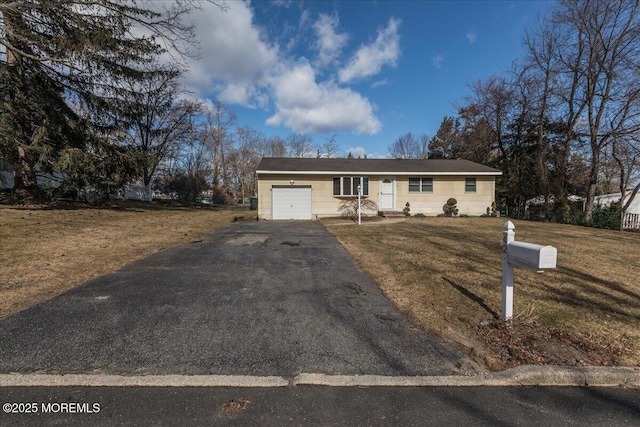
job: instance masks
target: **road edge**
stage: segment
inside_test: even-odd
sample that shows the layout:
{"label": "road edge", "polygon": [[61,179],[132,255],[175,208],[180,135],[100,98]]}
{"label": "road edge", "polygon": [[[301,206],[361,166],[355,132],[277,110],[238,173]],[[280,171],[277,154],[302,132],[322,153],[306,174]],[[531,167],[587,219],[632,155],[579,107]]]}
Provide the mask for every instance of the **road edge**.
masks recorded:
{"label": "road edge", "polygon": [[214,375],[130,375],[14,373],[0,374],[0,387],[57,387],[68,386],[105,387],[272,387],[305,386],[362,387],[393,387],[502,386],[575,386],[640,388],[640,367],[580,367],[558,366],[538,366],[526,365],[502,371],[481,373],[468,375],[428,376],[339,375],[312,373],[300,373],[294,377],[270,376]]}

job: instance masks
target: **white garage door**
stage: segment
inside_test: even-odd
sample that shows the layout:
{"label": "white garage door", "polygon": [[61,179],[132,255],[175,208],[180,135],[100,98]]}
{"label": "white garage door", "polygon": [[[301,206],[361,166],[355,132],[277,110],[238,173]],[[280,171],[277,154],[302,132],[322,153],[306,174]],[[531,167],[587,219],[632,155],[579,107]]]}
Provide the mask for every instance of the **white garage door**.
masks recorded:
{"label": "white garage door", "polygon": [[311,202],[312,198],[311,187],[272,187],[272,218],[275,220],[287,220],[291,219],[302,220],[308,220],[312,218],[311,207]]}

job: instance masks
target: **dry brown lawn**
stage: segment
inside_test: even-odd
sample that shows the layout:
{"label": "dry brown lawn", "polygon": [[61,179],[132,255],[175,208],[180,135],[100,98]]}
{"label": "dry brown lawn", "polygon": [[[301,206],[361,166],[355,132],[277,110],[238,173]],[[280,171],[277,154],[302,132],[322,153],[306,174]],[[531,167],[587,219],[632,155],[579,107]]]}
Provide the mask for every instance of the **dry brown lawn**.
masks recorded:
{"label": "dry brown lawn", "polygon": [[640,366],[640,234],[602,230],[566,225],[516,221],[516,240],[555,246],[558,250],[558,268],[541,274],[517,268],[515,274],[514,297],[514,320],[508,328],[499,318],[501,299],[501,244],[504,219],[486,218],[413,218],[397,224],[341,225],[331,222],[324,223],[354,257],[361,268],[375,280],[387,296],[417,326],[454,343],[492,370],[524,364],[602,365]]}
{"label": "dry brown lawn", "polygon": [[14,207],[0,205],[0,318],[16,312],[35,302],[52,297],[101,275],[113,272],[131,262],[168,247],[196,239],[230,223],[235,216],[248,215],[248,212],[163,206],[155,204],[123,203],[111,207],[95,208],[82,205]]}

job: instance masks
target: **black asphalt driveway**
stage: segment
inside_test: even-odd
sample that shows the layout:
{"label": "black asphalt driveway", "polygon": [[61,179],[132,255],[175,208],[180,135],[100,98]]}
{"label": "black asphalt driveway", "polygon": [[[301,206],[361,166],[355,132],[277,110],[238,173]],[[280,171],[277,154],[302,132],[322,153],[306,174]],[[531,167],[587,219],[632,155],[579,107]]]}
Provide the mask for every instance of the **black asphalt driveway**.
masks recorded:
{"label": "black asphalt driveway", "polygon": [[373,281],[356,267],[351,257],[330,233],[318,222],[251,222],[233,224],[199,241],[165,250],[50,300],[35,305],[0,322],[0,372],[81,372],[123,374],[215,374],[292,376],[301,373],[404,375],[437,375],[461,373],[468,365],[468,359],[458,351],[442,344],[429,334],[413,329],[384,296]]}

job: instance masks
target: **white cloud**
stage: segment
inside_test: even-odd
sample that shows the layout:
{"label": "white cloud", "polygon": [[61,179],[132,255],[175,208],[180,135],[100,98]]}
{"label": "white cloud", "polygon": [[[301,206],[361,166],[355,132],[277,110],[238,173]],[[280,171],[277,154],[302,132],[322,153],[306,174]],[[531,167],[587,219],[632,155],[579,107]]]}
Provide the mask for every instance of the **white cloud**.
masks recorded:
{"label": "white cloud", "polygon": [[384,159],[391,158],[391,157],[388,152],[384,153],[372,152],[374,153],[368,153],[367,156],[368,159]]}
{"label": "white cloud", "polygon": [[477,38],[477,33],[473,30],[471,30],[467,32],[466,37],[469,41],[472,44],[476,42]]}
{"label": "white cloud", "polygon": [[[290,57],[290,53],[269,38],[254,21],[254,15],[249,2],[234,1],[229,3],[229,11],[223,12],[209,4],[202,4],[203,9],[192,17],[196,25],[201,46],[200,59],[190,61],[183,82],[196,98],[220,100],[232,108],[236,105],[275,111],[266,121],[267,125],[284,125],[297,132],[320,132],[347,131],[369,135],[379,132],[382,125],[374,113],[374,106],[366,97],[332,80],[319,81],[316,72],[307,60]],[[346,43],[347,36],[337,32],[338,16],[321,15],[317,22],[318,45],[309,46],[318,49],[320,61],[335,61]],[[397,24],[390,23],[391,31],[396,32]],[[307,19],[303,11],[301,19]]]}
{"label": "white cloud", "polygon": [[319,65],[324,66],[330,65],[341,53],[348,40],[348,35],[345,33],[337,33],[337,28],[339,21],[337,16],[332,16],[321,13],[318,19],[313,26],[318,36],[316,47],[318,51],[318,61]]}
{"label": "white cloud", "polygon": [[272,0],[271,4],[272,3],[275,6],[283,7],[285,8],[289,8],[292,3],[292,0]]}
{"label": "white cloud", "polygon": [[243,83],[237,84],[233,83],[220,84],[219,86],[218,100],[226,104],[242,105],[251,108],[266,108],[269,103],[269,97],[258,87],[250,83]]}
{"label": "white cloud", "polygon": [[378,74],[384,65],[395,66],[400,53],[400,37],[398,32],[401,21],[395,18],[391,18],[386,28],[379,29],[376,40],[368,45],[361,46],[357,51],[354,56],[344,68],[339,71],[339,79],[342,83],[346,83],[363,78]]}
{"label": "white cloud", "polygon": [[241,105],[246,105],[250,103],[252,93],[254,88],[249,85],[237,84],[231,83],[227,83],[229,84],[223,85],[218,96],[219,100],[224,103],[236,104]]}
{"label": "white cloud", "polygon": [[367,159],[380,159],[389,158],[388,153],[367,153],[365,148],[358,146],[354,147],[351,147],[346,150],[347,156],[350,152],[353,157],[357,158],[359,157],[364,158],[366,154]]}
{"label": "white cloud", "polygon": [[277,112],[265,121],[269,125],[286,125],[296,132],[327,132],[339,130],[350,130],[356,133],[370,135],[378,133],[382,125],[373,113],[373,107],[367,99],[359,94],[347,88],[342,88],[332,81],[316,83],[315,78],[315,72],[309,63],[304,62],[296,65],[290,69],[273,79],[273,91]]}
{"label": "white cloud", "polygon": [[203,9],[193,16],[198,29],[198,36],[201,46],[200,59],[192,61],[183,83],[198,96],[205,96],[217,88],[219,82],[224,82],[220,101],[248,106],[252,106],[252,95],[259,93],[258,86],[264,83],[265,72],[273,68],[278,59],[278,46],[271,46],[263,40],[261,34],[252,24],[253,13],[246,2],[231,2],[228,12],[222,12],[214,5],[203,3]]}
{"label": "white cloud", "polygon": [[441,67],[444,60],[444,56],[439,53],[438,53],[433,56],[432,57],[432,62],[434,66],[435,67],[439,69]]}
{"label": "white cloud", "polygon": [[377,81],[372,84],[371,87],[372,88],[374,89],[388,84],[389,83],[387,79],[382,79],[384,80]]}
{"label": "white cloud", "polygon": [[300,16],[299,21],[299,25],[298,23],[299,28],[301,28],[305,27],[308,22],[310,18],[310,14],[308,10],[303,10],[303,11]]}

